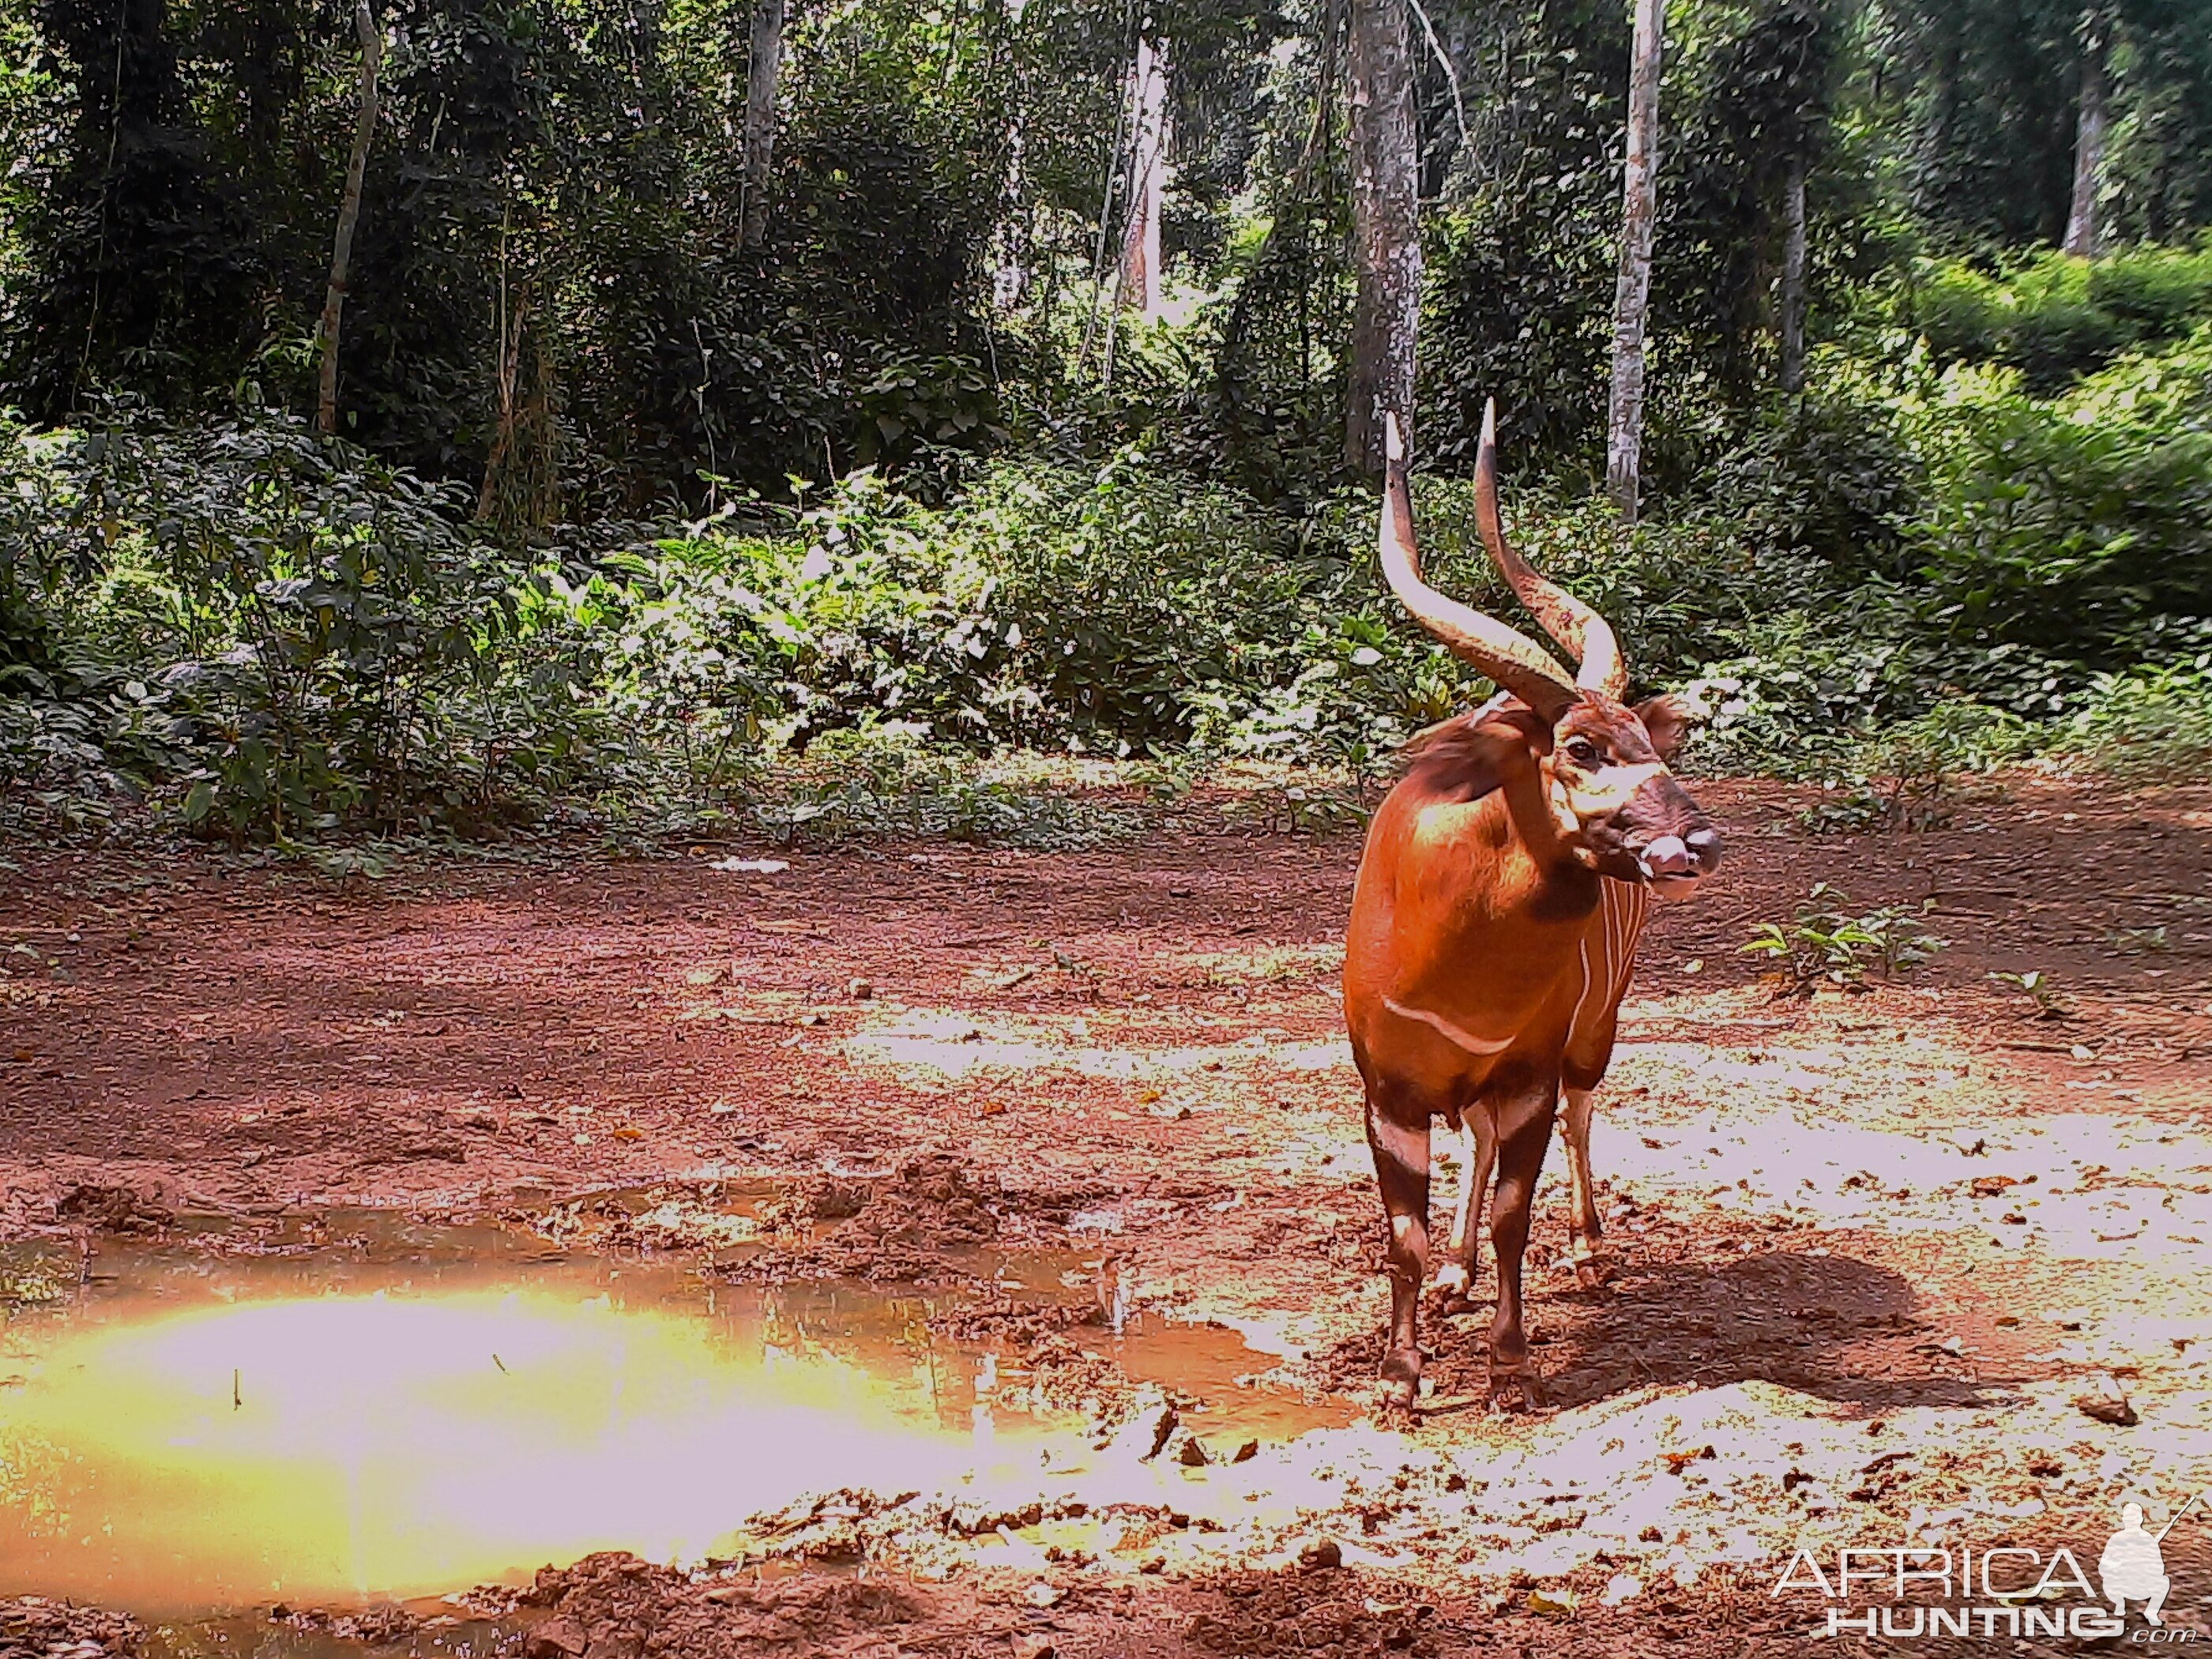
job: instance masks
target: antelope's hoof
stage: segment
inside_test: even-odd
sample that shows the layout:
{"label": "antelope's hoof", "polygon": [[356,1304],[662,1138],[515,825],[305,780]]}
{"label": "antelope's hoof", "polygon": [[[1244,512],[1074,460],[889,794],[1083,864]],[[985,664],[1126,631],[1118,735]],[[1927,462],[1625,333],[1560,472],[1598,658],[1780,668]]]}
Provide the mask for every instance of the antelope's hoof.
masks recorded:
{"label": "antelope's hoof", "polygon": [[1410,1412],[1418,1395],[1422,1358],[1418,1349],[1396,1349],[1387,1353],[1381,1366],[1380,1403],[1387,1412]]}
{"label": "antelope's hoof", "polygon": [[1573,1264],[1577,1287],[1583,1291],[1596,1292],[1603,1291],[1609,1279],[1607,1264],[1603,1258],[1594,1252],[1575,1258]]}
{"label": "antelope's hoof", "polygon": [[1473,1306],[1472,1275],[1467,1267],[1455,1263],[1445,1266],[1438,1271],[1434,1282],[1437,1294],[1440,1310],[1446,1315],[1462,1312]]}
{"label": "antelope's hoof", "polygon": [[1489,1377],[1489,1395],[1492,1410],[1500,1413],[1519,1414],[1529,1411],[1536,1402],[1533,1379],[1522,1371],[1503,1372],[1493,1370]]}

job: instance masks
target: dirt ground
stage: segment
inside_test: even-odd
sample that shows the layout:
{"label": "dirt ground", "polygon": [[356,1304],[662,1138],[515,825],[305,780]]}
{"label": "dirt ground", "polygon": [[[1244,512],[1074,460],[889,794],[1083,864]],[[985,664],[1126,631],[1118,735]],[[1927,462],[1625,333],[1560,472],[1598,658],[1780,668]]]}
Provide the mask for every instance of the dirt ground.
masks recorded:
{"label": "dirt ground", "polygon": [[[1411,1429],[1355,1419],[1191,1484],[1188,1499],[1131,1497],[1112,1547],[1054,1552],[848,1494],[834,1541],[817,1512],[781,1517],[781,1558],[840,1562],[788,1577],[688,1575],[617,1557],[560,1565],[530,1595],[532,1659],[765,1652],[1158,1654],[1801,1651],[1823,1604],[1770,1591],[1793,1548],[1925,1538],[2102,1545],[2124,1495],[2170,1515],[2212,1472],[2212,792],[2117,793],[2023,776],[1936,831],[1812,836],[1805,790],[1730,782],[1700,787],[1729,837],[1729,860],[1708,896],[1656,914],[1598,1115],[1612,1282],[1580,1291],[1566,1267],[1562,1158],[1547,1169],[1530,1270],[1540,1408],[1500,1417],[1481,1400],[1486,1310],[1428,1325],[1434,1393]],[[742,1182],[839,1224],[728,1271],[950,1276],[975,1243],[1083,1246],[1101,1267],[1101,1297],[1231,1325],[1283,1360],[1273,1381],[1360,1414],[1379,1352],[1381,1227],[1334,986],[1357,840],[1175,836],[1064,855],[933,847],[791,856],[787,869],[730,868],[762,849],[702,846],[658,861],[571,855],[416,866],[350,887],[219,857],[12,852],[0,906],[0,1237],[158,1222],[161,1209],[254,1218],[364,1203],[446,1215],[532,1212],[605,1189],[656,1188],[678,1206]],[[1895,982],[1789,999],[1739,946],[1825,878],[1861,906],[1923,901],[1945,949]],[[2212,1614],[2212,1525],[2201,1510],[2166,1545],[2177,1626]],[[1009,1363],[1048,1369],[1050,1334],[1023,1329]],[[1992,976],[2037,973],[2057,1007]],[[1286,1524],[1243,1523],[1257,1491]],[[18,1603],[9,1629],[61,1627]]]}

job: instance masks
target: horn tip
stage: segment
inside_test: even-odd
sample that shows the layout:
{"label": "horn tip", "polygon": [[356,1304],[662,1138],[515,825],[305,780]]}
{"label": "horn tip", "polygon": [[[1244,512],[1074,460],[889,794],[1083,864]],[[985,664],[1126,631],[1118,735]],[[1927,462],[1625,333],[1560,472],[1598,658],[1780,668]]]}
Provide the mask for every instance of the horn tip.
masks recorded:
{"label": "horn tip", "polygon": [[1480,443],[1486,447],[1494,447],[1496,438],[1496,407],[1494,397],[1486,398]]}

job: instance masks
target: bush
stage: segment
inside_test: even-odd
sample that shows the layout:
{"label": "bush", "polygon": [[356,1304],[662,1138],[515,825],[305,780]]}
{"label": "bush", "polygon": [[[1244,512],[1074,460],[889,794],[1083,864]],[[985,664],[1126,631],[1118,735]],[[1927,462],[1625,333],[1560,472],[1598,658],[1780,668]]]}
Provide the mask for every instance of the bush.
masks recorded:
{"label": "bush", "polygon": [[2007,374],[1958,370],[1917,417],[1930,475],[1928,507],[1911,534],[1925,559],[1931,617],[1960,644],[2006,643],[2084,659],[2095,668],[2119,668],[2144,649],[2143,633],[2161,617],[2212,615],[2212,325],[2166,353],[2128,357],[2057,401],[2027,398]]}
{"label": "bush", "polygon": [[605,666],[617,708],[675,734],[684,749],[726,757],[737,735],[804,746],[823,733],[887,720],[969,748],[1030,747],[1119,755],[1190,743],[1290,758],[1339,757],[1451,711],[1473,678],[1408,624],[1389,625],[1365,560],[1340,532],[1349,519],[1279,520],[1224,486],[1196,484],[1127,451],[1094,471],[1037,460],[990,464],[957,503],[926,509],[866,472],[850,475],[824,502],[797,516],[794,537],[739,536],[714,529],[611,556],[574,594],[611,639]]}
{"label": "bush", "polygon": [[746,818],[782,845],[823,844],[893,836],[1052,849],[1088,846],[1131,831],[1136,814],[1080,798],[1030,767],[1003,760],[978,765],[969,757],[927,744],[917,731],[894,725],[831,732],[799,756],[750,766],[738,787]]}
{"label": "bush", "polygon": [[[925,501],[865,469],[791,508],[744,501],[702,522],[570,529],[550,553],[499,545],[466,520],[464,497],[269,415],[185,428],[119,409],[94,430],[37,434],[0,422],[0,782],[47,817],[94,823],[139,798],[215,836],[284,842],[331,830],[483,832],[560,811],[629,823],[741,822],[785,837],[901,831],[1000,840],[1089,835],[1098,827],[1025,800],[1008,754],[1240,757],[1331,767],[1360,788],[1409,732],[1469,705],[1489,688],[1402,615],[1375,568],[1373,494],[1357,489],[1278,510],[1126,447],[1092,464],[1035,456],[968,463],[959,494]],[[2212,325],[2176,345],[2124,356],[2051,400],[2027,397],[2014,370],[1858,363],[1832,348],[1805,401],[1745,429],[1705,484],[1626,528],[1602,502],[1534,480],[1510,492],[1509,525],[1528,556],[1614,622],[1643,690],[1691,684],[1712,710],[1702,765],[1844,782],[1826,828],[1920,820],[1942,810],[1948,779],[2061,742],[2099,765],[2152,776],[2201,752],[2212,567]],[[1430,474],[1417,487],[1425,557],[1437,585],[1533,631],[1480,546],[1470,482]],[[1335,811],[1285,795],[1295,823]]]}
{"label": "bush", "polygon": [[148,787],[176,787],[185,822],[230,839],[283,837],[346,824],[472,829],[525,811],[560,781],[582,728],[562,663],[532,659],[511,566],[462,529],[456,495],[309,434],[301,422],[274,415],[179,430],[121,413],[102,430],[71,436],[40,456],[15,452],[44,513],[20,512],[0,530],[11,615],[21,617],[40,589],[46,629],[77,642],[79,659],[58,672],[52,647],[11,635],[9,674],[47,709],[13,714],[11,751],[77,734]]}
{"label": "bush", "polygon": [[1920,920],[1934,909],[1932,898],[1918,905],[1891,904],[1854,915],[1850,899],[1827,883],[1816,884],[1788,924],[1768,922],[1755,925],[1751,940],[1740,948],[1743,952],[1772,957],[1785,990],[1806,995],[1823,981],[1841,986],[1859,986],[1870,969],[1879,968],[1886,980],[1919,966],[1947,946],[1948,942],[1919,927]]}
{"label": "bush", "polygon": [[2095,262],[2047,251],[2000,275],[1989,275],[1960,260],[1927,264],[1912,293],[1913,318],[1939,361],[2006,365],[2021,370],[2027,387],[2039,396],[2056,392],[2077,376],[2095,371],[2124,350],[2177,338],[2212,316],[2212,240],[2193,251],[2154,246],[2118,252]]}
{"label": "bush", "polygon": [[2212,653],[2183,663],[2098,677],[2057,742],[2058,748],[2089,766],[2125,782],[2193,781],[2201,778],[2212,757]]}

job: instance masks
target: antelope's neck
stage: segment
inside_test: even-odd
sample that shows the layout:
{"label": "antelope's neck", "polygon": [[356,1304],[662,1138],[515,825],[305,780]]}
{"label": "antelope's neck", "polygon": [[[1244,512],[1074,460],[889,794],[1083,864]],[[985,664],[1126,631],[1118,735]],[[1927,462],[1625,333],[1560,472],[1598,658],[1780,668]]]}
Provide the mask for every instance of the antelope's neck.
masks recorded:
{"label": "antelope's neck", "polygon": [[1513,861],[1507,878],[1520,887],[1521,891],[1501,896],[1534,920],[1553,922],[1580,922],[1595,910],[1600,900],[1600,877],[1578,860],[1560,832],[1540,771],[1533,769],[1509,780],[1499,793],[1512,836],[1522,857]]}

